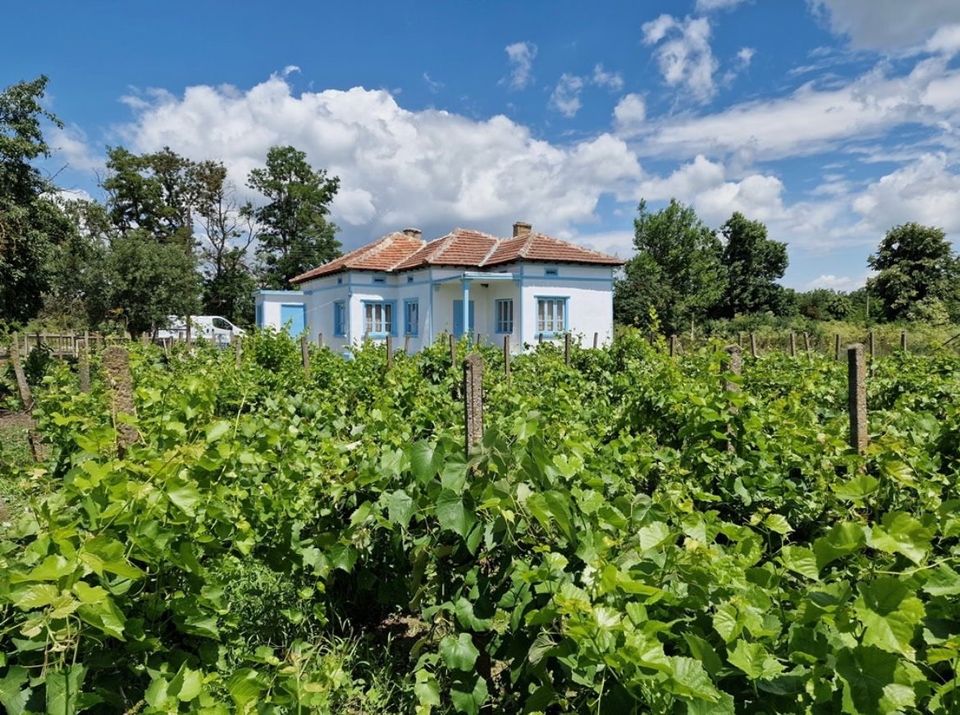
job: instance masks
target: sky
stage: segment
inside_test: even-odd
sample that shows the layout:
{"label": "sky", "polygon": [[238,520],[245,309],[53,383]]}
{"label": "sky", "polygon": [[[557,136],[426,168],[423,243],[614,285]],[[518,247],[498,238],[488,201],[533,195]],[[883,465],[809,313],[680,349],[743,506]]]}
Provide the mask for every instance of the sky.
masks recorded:
{"label": "sky", "polygon": [[420,227],[431,238],[460,226],[508,236],[514,220],[530,221],[537,230],[627,258],[632,254],[633,222],[641,199],[654,211],[673,198],[692,205],[711,228],[719,228],[735,210],[767,224],[770,237],[788,244],[790,264],[782,283],[797,289],[856,289],[868,277],[867,258],[888,228],[910,220],[940,226],[957,245],[960,235],[960,0],[643,0],[587,3],[570,0],[511,2],[230,2],[166,0],[162,3],[53,0],[15,4],[3,12],[7,31],[0,46],[0,87],[45,74],[50,78],[46,105],[65,123],[46,132],[54,154],[42,166],[67,191],[99,198],[106,146],[122,145],[139,152],[168,147],[191,158],[223,160],[240,198],[256,198],[245,185],[249,171],[263,163],[269,146],[290,144],[306,152],[311,163],[342,180],[332,211],[346,249],[404,227]]}

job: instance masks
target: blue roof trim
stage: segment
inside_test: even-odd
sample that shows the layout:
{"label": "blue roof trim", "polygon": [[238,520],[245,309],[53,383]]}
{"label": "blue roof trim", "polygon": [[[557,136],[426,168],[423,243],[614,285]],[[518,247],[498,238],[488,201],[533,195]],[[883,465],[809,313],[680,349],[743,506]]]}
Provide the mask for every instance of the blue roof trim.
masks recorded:
{"label": "blue roof trim", "polygon": [[254,295],[267,296],[303,296],[306,294],[302,291],[269,290],[259,289],[254,291]]}

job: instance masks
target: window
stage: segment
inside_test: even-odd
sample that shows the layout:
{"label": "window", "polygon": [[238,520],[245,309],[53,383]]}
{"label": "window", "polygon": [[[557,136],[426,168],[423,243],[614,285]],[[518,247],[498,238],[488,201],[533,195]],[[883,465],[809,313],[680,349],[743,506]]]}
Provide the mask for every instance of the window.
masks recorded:
{"label": "window", "polygon": [[537,332],[545,334],[554,334],[563,332],[566,328],[566,298],[549,297],[537,298]]}
{"label": "window", "polygon": [[385,282],[385,277],[379,276],[377,276],[373,278],[372,282],[375,284],[384,284]]}
{"label": "window", "polygon": [[345,337],[346,333],[346,306],[344,301],[337,301],[333,303],[334,313],[334,337]]}
{"label": "window", "polygon": [[417,300],[404,300],[404,334],[410,336],[418,336],[419,316],[419,308]]}
{"label": "window", "polygon": [[337,283],[338,285],[342,284],[343,280],[342,276],[341,276],[337,278]]}
{"label": "window", "polygon": [[558,268],[554,267],[549,267],[544,269],[544,275],[550,277],[554,277],[558,276]]}
{"label": "window", "polygon": [[499,299],[495,301],[495,332],[499,334],[512,334],[514,323],[513,314],[513,299]]}
{"label": "window", "polygon": [[383,301],[381,302],[364,302],[365,335],[369,337],[382,337],[388,335],[394,335],[393,306],[392,302]]}
{"label": "window", "polygon": [[414,279],[414,276],[412,275],[408,276],[407,277],[407,283],[413,283]]}

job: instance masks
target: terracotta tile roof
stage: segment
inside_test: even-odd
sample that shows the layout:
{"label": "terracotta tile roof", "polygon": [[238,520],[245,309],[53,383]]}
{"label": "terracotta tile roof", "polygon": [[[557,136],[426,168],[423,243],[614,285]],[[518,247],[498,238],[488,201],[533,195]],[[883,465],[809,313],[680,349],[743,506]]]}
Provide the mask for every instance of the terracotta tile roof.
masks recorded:
{"label": "terracotta tile roof", "polygon": [[400,232],[394,232],[361,247],[325,264],[292,278],[290,282],[296,284],[315,278],[346,270],[364,270],[391,271],[401,262],[424,247],[425,243],[422,239]]}
{"label": "terracotta tile roof", "polygon": [[403,232],[392,233],[292,279],[291,283],[297,284],[315,278],[347,270],[368,270],[396,272],[431,266],[454,266],[480,269],[520,261],[571,263],[619,266],[625,262],[618,258],[535,232],[525,233],[513,238],[501,239],[479,231],[458,228],[443,237],[427,242]]}

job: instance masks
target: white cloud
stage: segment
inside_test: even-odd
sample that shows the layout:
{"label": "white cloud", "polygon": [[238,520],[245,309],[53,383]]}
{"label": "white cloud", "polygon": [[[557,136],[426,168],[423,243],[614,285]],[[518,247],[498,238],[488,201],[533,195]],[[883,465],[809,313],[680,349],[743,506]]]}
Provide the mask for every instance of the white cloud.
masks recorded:
{"label": "white cloud", "polygon": [[746,0],[697,0],[695,8],[697,12],[704,13],[719,10],[731,9],[743,3]]}
{"label": "white cloud", "polygon": [[823,274],[808,282],[805,287],[806,290],[825,289],[847,292],[857,289],[865,285],[868,275],[865,274],[858,277],[848,276],[839,276],[832,274]]}
{"label": "white cloud", "polygon": [[580,93],[584,85],[583,79],[578,76],[564,73],[561,77],[550,96],[549,106],[569,118],[575,116],[581,107]]}
{"label": "white cloud", "polygon": [[155,92],[121,133],[133,151],[150,151],[166,145],[192,159],[222,158],[235,184],[243,186],[249,170],[261,165],[270,146],[289,143],[305,151],[313,165],[341,178],[341,189],[334,206],[334,219],[344,227],[343,243],[350,247],[399,226],[418,225],[429,235],[436,235],[458,224],[504,233],[517,217],[528,217],[545,232],[569,232],[573,225],[596,220],[595,210],[601,194],[626,194],[642,175],[636,156],[621,139],[608,134],[570,144],[555,144],[535,138],[528,128],[500,115],[480,121],[440,110],[409,111],[401,107],[388,91],[359,88],[294,94],[284,79],[277,75],[251,88],[193,86],[180,97]]}
{"label": "white cloud", "polygon": [[742,68],[749,66],[756,52],[755,48],[747,47],[742,47],[737,54],[737,60]]}
{"label": "white cloud", "polygon": [[937,28],[947,24],[960,22],[960,3],[955,0],[807,0],[814,11],[824,18],[834,33],[848,36],[854,47],[864,49],[895,50],[920,45],[929,38]]}
{"label": "white cloud", "polygon": [[947,158],[942,154],[926,154],[916,161],[906,165],[870,184],[864,192],[853,200],[853,209],[863,217],[865,223],[880,233],[895,225],[911,221],[938,226],[949,233],[960,233],[960,176],[951,170]]}
{"label": "white cloud", "polygon": [[536,45],[530,42],[518,42],[506,46],[505,51],[511,66],[510,77],[506,80],[510,89],[519,90],[525,88],[533,82],[532,68],[538,49]]}
{"label": "white cloud", "polygon": [[952,56],[960,52],[960,24],[953,24],[940,27],[926,43],[926,49],[930,52]]}
{"label": "white cloud", "polygon": [[623,89],[624,81],[620,73],[614,72],[607,72],[604,68],[602,64],[598,64],[594,67],[592,80],[595,85],[609,89],[617,92]]}
{"label": "white cloud", "polygon": [[693,97],[702,102],[709,100],[715,92],[714,74],[718,66],[710,45],[711,24],[707,18],[686,18],[680,21],[668,15],[663,15],[643,25],[644,44],[657,46],[654,52],[660,71],[668,86],[684,86]]}
{"label": "white cloud", "polygon": [[431,78],[427,72],[424,72],[422,76],[424,81],[426,84],[429,91],[434,94],[438,93],[444,86],[444,84]]}
{"label": "white cloud", "polygon": [[85,133],[77,127],[71,126],[62,128],[52,127],[47,133],[48,142],[54,159],[64,161],[70,169],[81,171],[93,171],[102,170],[105,162],[104,157],[96,154],[90,147]]}
{"label": "white cloud", "polygon": [[640,94],[631,93],[622,97],[619,101],[614,110],[614,118],[616,127],[619,132],[630,134],[634,132],[642,126],[646,117],[646,104],[644,99]]}
{"label": "white cloud", "polygon": [[942,130],[944,121],[954,124],[960,114],[960,71],[946,69],[945,57],[921,59],[906,75],[889,76],[879,67],[837,88],[819,89],[809,82],[788,96],[742,103],[718,113],[654,123],[647,127],[649,133],[637,147],[641,154],[692,156],[699,152],[726,153],[749,149],[756,159],[770,159],[818,153],[847,140],[863,140],[879,136],[897,125],[908,123],[925,124]]}

